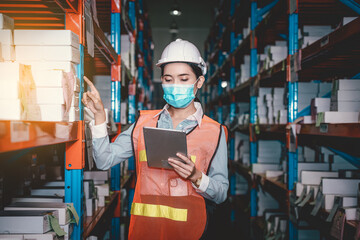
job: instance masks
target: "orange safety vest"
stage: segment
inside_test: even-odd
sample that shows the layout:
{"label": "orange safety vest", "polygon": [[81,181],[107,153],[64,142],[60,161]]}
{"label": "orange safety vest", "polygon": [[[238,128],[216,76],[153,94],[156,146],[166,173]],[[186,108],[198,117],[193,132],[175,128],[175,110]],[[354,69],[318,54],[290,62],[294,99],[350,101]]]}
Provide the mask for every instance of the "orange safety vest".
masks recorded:
{"label": "orange safety vest", "polygon": [[[190,181],[181,178],[174,170],[170,170],[154,168],[149,168],[147,163],[143,133],[143,127],[157,127],[157,124],[159,116],[155,117],[161,110],[148,110],[146,111],[140,111],[140,115],[134,127],[132,134],[132,141],[135,159],[137,180],[134,197],[131,209],[131,217],[129,231],[129,239],[154,239],[158,240],[167,239],[199,239],[202,235],[204,231],[207,219],[205,201],[203,197],[196,192]],[[221,131],[221,125],[205,115],[202,120],[201,127],[197,126],[191,132],[187,134],[187,144],[188,152],[197,169],[207,174],[209,167],[218,147],[220,141]]]}

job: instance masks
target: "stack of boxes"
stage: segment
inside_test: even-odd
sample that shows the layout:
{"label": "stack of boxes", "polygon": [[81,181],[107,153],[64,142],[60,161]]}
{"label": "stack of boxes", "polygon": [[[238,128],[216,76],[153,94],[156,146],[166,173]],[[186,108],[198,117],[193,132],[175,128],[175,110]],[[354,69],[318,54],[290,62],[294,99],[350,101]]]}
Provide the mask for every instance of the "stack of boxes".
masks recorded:
{"label": "stack of boxes", "polygon": [[259,93],[257,99],[257,110],[258,116],[257,114],[258,119],[257,119],[259,124],[266,124],[268,123],[267,112],[267,105],[265,101],[264,102],[265,97],[267,94],[271,94],[272,90],[271,88],[259,88]]}
{"label": "stack of boxes", "polygon": [[[108,180],[109,176],[108,171],[84,171],[84,180],[92,180],[95,186],[96,192],[95,206],[95,210],[99,207],[104,207],[105,205],[105,197],[109,196],[109,187]],[[93,200],[89,200],[85,203],[90,205],[86,205],[86,209],[92,209],[94,208],[93,204]],[[90,199],[92,198],[87,198]]]}
{"label": "stack of boxes", "polygon": [[235,132],[235,154],[234,152],[235,159],[233,160],[241,162],[243,165],[248,166],[250,165],[249,145],[249,136],[245,134],[243,134],[239,132]]}
{"label": "stack of boxes", "polygon": [[5,15],[0,14],[1,23],[0,34],[0,38],[2,57],[0,58],[6,62],[0,62],[0,94],[0,119],[13,120],[54,121],[79,121],[79,103],[80,81],[76,77],[75,65],[80,63],[79,39],[77,35],[68,30],[17,30],[13,31],[13,20]]}
{"label": "stack of boxes", "polygon": [[254,173],[261,174],[265,174],[267,178],[268,177],[278,177],[282,175],[283,175],[282,167],[281,163],[282,151],[282,146],[280,142],[279,141],[267,140],[259,140],[258,143],[258,154],[257,163],[252,164],[252,172]]}
{"label": "stack of boxes", "polygon": [[250,76],[250,55],[244,55],[243,62],[240,66],[240,82],[238,82],[238,85],[240,85],[248,80],[249,80]]}
{"label": "stack of boxes", "polygon": [[76,78],[74,64],[80,64],[80,59],[79,40],[78,36],[69,30],[14,30],[14,38],[16,53],[16,60],[21,63],[31,65],[34,81],[36,86],[37,102],[40,109],[41,117],[41,121],[75,121],[79,120],[79,103],[80,81]]}
{"label": "stack of boxes", "polygon": [[[271,93],[267,93],[264,97],[264,101],[266,106],[267,116],[267,124],[283,123],[284,119],[283,118],[279,119],[278,117],[279,113],[279,111],[284,110],[285,110],[284,99],[284,88],[271,88]],[[286,118],[285,121],[286,123]]]}
{"label": "stack of boxes", "polygon": [[[320,83],[319,86],[318,97],[311,100],[311,116],[304,116],[304,123],[355,123],[359,122],[360,102],[360,79],[340,79],[338,80],[334,80],[332,84],[330,83]],[[331,95],[328,94],[332,87]]]}
{"label": "stack of boxes", "polygon": [[311,44],[320,39],[324,36],[327,35],[333,31],[332,27],[327,25],[322,25],[324,26],[318,25],[304,25],[303,27],[299,29],[298,33],[299,41],[299,45],[301,49],[306,47]]}
{"label": "stack of boxes", "polygon": [[[288,53],[287,42],[285,41],[277,41],[276,40],[275,45],[269,45],[265,46],[264,50],[264,54],[266,55],[266,57],[263,64],[262,62],[262,64],[266,70],[272,67],[281,61],[287,58]],[[262,59],[260,55],[260,60]]]}

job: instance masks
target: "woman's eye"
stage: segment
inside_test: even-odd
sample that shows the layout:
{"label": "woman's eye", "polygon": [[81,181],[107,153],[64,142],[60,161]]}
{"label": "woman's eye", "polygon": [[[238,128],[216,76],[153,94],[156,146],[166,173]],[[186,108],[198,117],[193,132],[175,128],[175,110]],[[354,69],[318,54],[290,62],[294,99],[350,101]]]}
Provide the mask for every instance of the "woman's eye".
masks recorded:
{"label": "woman's eye", "polygon": [[165,82],[170,82],[172,80],[170,79],[165,79],[164,78]]}
{"label": "woman's eye", "polygon": [[181,81],[185,82],[189,80],[187,79],[181,79]]}

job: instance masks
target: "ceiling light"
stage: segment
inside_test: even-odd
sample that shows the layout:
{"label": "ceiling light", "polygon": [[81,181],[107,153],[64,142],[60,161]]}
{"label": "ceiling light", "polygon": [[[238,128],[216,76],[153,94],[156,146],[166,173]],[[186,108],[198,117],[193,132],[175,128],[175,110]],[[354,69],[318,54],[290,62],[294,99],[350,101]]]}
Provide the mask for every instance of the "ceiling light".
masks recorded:
{"label": "ceiling light", "polygon": [[182,13],[178,5],[176,0],[175,1],[173,5],[173,6],[170,11],[169,10],[170,15],[175,16],[180,16]]}
{"label": "ceiling light", "polygon": [[224,88],[226,88],[228,84],[227,81],[222,81],[221,83],[221,87]]}

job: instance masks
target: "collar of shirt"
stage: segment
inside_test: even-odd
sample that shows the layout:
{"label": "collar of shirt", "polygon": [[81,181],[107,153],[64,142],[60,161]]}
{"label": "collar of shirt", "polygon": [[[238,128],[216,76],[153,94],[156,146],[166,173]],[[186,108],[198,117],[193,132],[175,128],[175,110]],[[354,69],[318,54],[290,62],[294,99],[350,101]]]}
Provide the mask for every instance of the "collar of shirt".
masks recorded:
{"label": "collar of shirt", "polygon": [[[198,102],[194,102],[194,105],[196,109],[196,112],[193,114],[187,117],[186,120],[189,120],[196,121],[199,127],[201,126],[201,122],[203,117],[203,110],[201,105],[202,104]],[[154,118],[165,112],[166,113],[170,115],[168,111],[169,106],[170,108],[169,104],[166,104],[160,112],[154,116]]]}

